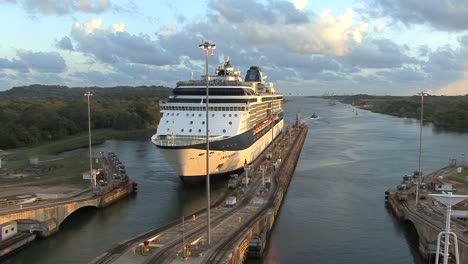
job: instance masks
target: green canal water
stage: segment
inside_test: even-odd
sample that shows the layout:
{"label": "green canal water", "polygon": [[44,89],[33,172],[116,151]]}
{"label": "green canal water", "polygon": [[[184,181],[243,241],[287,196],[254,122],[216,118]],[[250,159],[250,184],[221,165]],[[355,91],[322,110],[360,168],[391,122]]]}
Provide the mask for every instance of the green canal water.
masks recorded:
{"label": "green canal water", "polygon": [[[416,250],[417,235],[412,227],[397,221],[386,207],[384,201],[384,191],[400,182],[402,176],[418,169],[419,123],[415,120],[392,117],[360,110],[338,103],[331,107],[326,100],[311,98],[293,98],[284,105],[286,122],[293,120],[296,112],[301,109],[302,119],[309,127],[309,132],[290,186],[270,239],[264,260],[257,263],[422,263]],[[83,209],[73,214],[61,225],[58,233],[49,238],[36,241],[23,250],[6,259],[3,263],[87,263],[107,250],[114,244],[165,224],[205,205],[204,188],[185,188],[179,179],[148,139],[137,141],[108,141],[93,150],[114,151],[126,167],[129,176],[138,183],[138,193],[103,210]],[[423,127],[423,152],[422,169],[428,173],[447,165],[450,158],[461,159],[462,154],[468,155],[468,133],[435,130],[430,124]],[[219,193],[224,182],[213,186],[213,194]],[[308,117],[315,111],[320,118],[313,120]],[[73,154],[86,155],[86,150],[75,150]]]}

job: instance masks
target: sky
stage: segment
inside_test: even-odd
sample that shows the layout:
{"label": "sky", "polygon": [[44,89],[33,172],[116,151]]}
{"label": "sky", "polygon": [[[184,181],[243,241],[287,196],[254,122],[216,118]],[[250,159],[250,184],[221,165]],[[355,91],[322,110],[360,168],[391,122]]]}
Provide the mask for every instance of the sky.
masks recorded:
{"label": "sky", "polygon": [[223,61],[230,57],[231,64],[244,74],[251,65],[260,66],[267,80],[275,84],[276,90],[287,95],[345,95],[360,94],[383,95],[413,95],[421,91],[437,95],[468,95],[468,0],[289,0],[59,0],[0,0],[0,36],[0,92],[18,86],[37,84],[52,84],[72,87],[95,86],[108,87],[122,85],[161,85],[174,88],[177,81],[198,77],[205,72],[205,53],[197,47],[203,40],[216,44],[216,52],[208,58],[210,72]]}

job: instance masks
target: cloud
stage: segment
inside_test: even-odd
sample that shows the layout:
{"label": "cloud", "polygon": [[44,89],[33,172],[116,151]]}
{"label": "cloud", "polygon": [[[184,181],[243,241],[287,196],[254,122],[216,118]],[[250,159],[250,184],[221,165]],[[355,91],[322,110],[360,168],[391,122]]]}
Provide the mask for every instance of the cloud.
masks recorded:
{"label": "cloud", "polygon": [[75,21],[73,25],[73,31],[81,31],[81,33],[86,35],[91,34],[94,30],[99,29],[101,28],[102,24],[102,18],[96,18],[84,23],[82,27],[81,23],[79,21]]}
{"label": "cloud", "polygon": [[447,85],[443,86],[439,88],[433,92],[434,94],[445,95],[468,95],[468,71],[466,71],[463,78],[459,80],[452,82]]}
{"label": "cloud", "polygon": [[73,43],[69,37],[66,36],[64,37],[58,41],[56,42],[55,46],[60,49],[68,50],[73,51],[74,49]]}
{"label": "cloud", "polygon": [[294,5],[296,9],[301,10],[305,8],[309,2],[309,0],[290,0],[290,2]]}
{"label": "cloud", "polygon": [[363,68],[396,68],[400,67],[404,64],[419,64],[418,60],[405,54],[404,47],[398,45],[392,41],[387,39],[371,39],[359,45],[353,45],[348,54],[339,59],[345,64],[356,66]]}
{"label": "cloud", "polygon": [[[454,80],[464,80],[463,66],[468,54],[468,35],[459,39],[460,48],[424,46],[417,47],[384,38],[387,25],[392,25],[387,17],[376,19],[369,18],[373,23],[368,25],[367,20],[360,19],[363,15],[350,8],[337,15],[335,10],[326,10],[318,15],[302,7],[310,1],[296,1],[208,0],[206,15],[183,19],[184,23],[160,25],[156,32],[132,33],[122,21],[109,21],[105,14],[88,20],[74,20],[70,34],[55,41],[55,47],[72,52],[74,58],[82,58],[71,62],[68,71],[65,63],[60,64],[61,57],[58,53],[30,52],[11,58],[0,58],[0,74],[8,74],[23,82],[33,82],[42,78],[49,81],[61,75],[74,85],[125,85],[160,84],[173,87],[178,80],[189,79],[192,72],[197,76],[204,74],[205,55],[197,46],[203,40],[213,41],[218,47],[214,56],[210,58],[209,70],[211,73],[221,60],[230,57],[234,66],[245,73],[250,65],[260,65],[269,80],[275,83],[279,91],[293,87],[313,87],[315,94],[324,94],[316,91],[325,90],[352,94],[352,90],[374,94],[404,94],[410,89],[434,89],[457,84]],[[75,7],[62,12],[89,12],[97,9],[98,4],[108,10],[116,7],[109,1],[101,2],[91,1],[63,1],[62,4],[75,3]],[[381,7],[391,2],[385,1],[381,4],[374,3],[378,12],[382,12]],[[76,73],[74,63],[80,69]],[[174,20],[179,14],[174,11]],[[90,65],[82,65],[83,60]],[[89,66],[89,71],[81,70]],[[397,1],[402,7],[404,2]],[[47,3],[42,0],[36,3]]]}
{"label": "cloud", "polygon": [[379,18],[383,16],[389,17],[406,25],[419,24],[427,24],[439,30],[460,31],[468,30],[468,2],[455,0],[432,1],[410,0],[372,0],[367,2],[368,4],[368,11],[371,15],[371,16]]}
{"label": "cloud", "polygon": [[171,54],[161,48],[157,41],[153,40],[147,35],[143,34],[137,35],[133,35],[125,31],[125,24],[114,24],[110,26],[108,30],[101,29],[102,25],[102,19],[98,18],[81,24],[79,21],[75,21],[72,28],[71,36],[75,43],[75,50],[82,52],[87,55],[90,55],[102,62],[111,64],[118,63],[129,62],[153,65],[179,64],[178,57]]}
{"label": "cloud", "polygon": [[461,50],[453,50],[448,47],[438,50],[431,55],[431,59],[427,67],[432,73],[434,79],[442,79],[447,84],[440,85],[438,88],[434,89],[434,94],[452,95],[468,95],[468,34],[466,34],[459,39]]}
{"label": "cloud", "polygon": [[393,82],[398,83],[405,82],[408,86],[410,82],[416,82],[424,80],[426,77],[425,73],[417,69],[410,67],[405,67],[407,66],[400,68],[396,69],[388,70],[377,71],[375,74],[383,77],[387,80]]}
{"label": "cloud", "polygon": [[67,68],[65,61],[58,52],[34,52],[27,50],[18,50],[17,55],[19,59],[11,59],[0,58],[0,70],[10,70],[14,71],[18,73],[30,73],[30,69],[41,73],[59,73],[64,72]]}
{"label": "cloud", "polygon": [[463,72],[464,66],[466,59],[461,55],[460,50],[453,49],[449,46],[445,46],[439,48],[434,51],[430,51],[428,55],[428,60],[422,64],[422,68],[428,75],[432,82],[436,85],[441,85],[459,79],[459,78]]}
{"label": "cloud", "polygon": [[64,72],[67,68],[65,61],[58,52],[34,52],[26,50],[18,50],[17,53],[18,56],[29,68],[39,72],[48,73],[57,73]]}
{"label": "cloud", "polygon": [[12,60],[1,58],[0,59],[0,70],[12,70],[17,71],[28,72],[28,68],[26,64],[23,61],[19,60],[12,59]]}
{"label": "cloud", "polygon": [[376,28],[378,32],[382,32],[384,30],[385,26],[383,23],[381,23],[376,27],[378,28]]}
{"label": "cloud", "polygon": [[74,12],[95,13],[102,13],[111,9],[116,10],[120,9],[116,5],[111,4],[109,0],[59,0],[61,1],[53,0],[19,0],[15,1],[9,0],[2,0],[8,3],[17,4],[26,10],[26,11],[31,14],[58,15],[66,15]]}
{"label": "cloud", "polygon": [[275,1],[264,3],[244,0],[238,1],[228,0],[226,1],[211,1],[209,5],[217,14],[210,20],[224,31],[230,31],[248,45],[263,46],[275,45],[279,47],[286,47],[289,51],[308,54],[324,54],[338,56],[345,55],[351,42],[361,42],[367,31],[367,22],[354,23],[355,15],[353,9],[348,9],[338,17],[334,17],[330,10],[326,10],[319,16],[309,15],[295,8],[291,2]]}
{"label": "cloud", "polygon": [[125,30],[126,25],[122,23],[120,24],[112,24],[109,29],[108,31],[111,33],[122,32],[126,31]]}

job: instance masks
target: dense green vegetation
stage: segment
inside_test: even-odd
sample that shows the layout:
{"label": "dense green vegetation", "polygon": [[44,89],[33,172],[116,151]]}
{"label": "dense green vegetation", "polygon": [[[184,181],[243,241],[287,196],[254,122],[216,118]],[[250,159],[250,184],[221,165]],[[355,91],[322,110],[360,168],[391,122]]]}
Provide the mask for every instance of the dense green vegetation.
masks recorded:
{"label": "dense green vegetation", "polygon": [[[424,97],[424,106],[423,110],[425,122],[431,122],[437,127],[441,127],[468,130],[468,95],[463,96],[428,96]],[[420,119],[421,105],[421,96],[402,97],[394,96],[380,96],[358,95],[350,96],[337,97],[342,102],[380,113],[402,117],[406,117]]]}
{"label": "dense green vegetation", "polygon": [[58,140],[68,136],[82,134],[88,130],[87,98],[83,95],[86,91],[90,91],[94,94],[91,98],[91,129],[110,129],[118,131],[137,129],[155,128],[159,121],[159,101],[165,99],[171,92],[171,88],[151,86],[100,88],[96,87],[84,88],[70,88],[63,86],[32,85],[24,87],[16,87],[4,92],[0,92],[0,149],[10,149]]}

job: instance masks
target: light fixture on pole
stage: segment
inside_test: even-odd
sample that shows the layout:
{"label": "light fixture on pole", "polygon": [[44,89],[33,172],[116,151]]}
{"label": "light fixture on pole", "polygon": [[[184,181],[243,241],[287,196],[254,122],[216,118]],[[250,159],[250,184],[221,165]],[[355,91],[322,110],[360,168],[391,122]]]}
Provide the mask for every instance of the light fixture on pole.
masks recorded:
{"label": "light fixture on pole", "polygon": [[416,188],[416,205],[419,205],[419,196],[421,181],[422,172],[421,171],[422,148],[422,137],[423,117],[424,97],[425,96],[429,95],[429,94],[424,92],[424,90],[417,94],[421,96],[421,102],[420,121],[420,126],[419,145],[419,160],[417,181]]}
{"label": "light fixture on pole", "polygon": [[89,91],[88,91],[83,95],[87,97],[88,109],[88,128],[89,146],[89,160],[90,172],[91,186],[94,187],[95,187],[95,183],[93,174],[92,163],[92,148],[91,131],[90,112],[90,97],[94,95]]}
{"label": "light fixture on pole", "polygon": [[457,235],[453,232],[450,231],[450,225],[451,207],[467,199],[468,195],[453,195],[452,192],[448,192],[448,194],[430,194],[433,198],[445,205],[447,207],[446,212],[446,222],[445,231],[440,232],[438,236],[437,244],[436,257],[436,264],[439,264],[439,259],[441,239],[442,235],[444,235],[444,249],[442,253],[444,258],[443,264],[447,264],[448,263],[450,235],[453,236],[454,243],[455,247],[455,252],[456,264],[459,264],[458,244]]}
{"label": "light fixture on pole", "polygon": [[260,169],[262,172],[262,187],[265,188],[265,172],[267,168],[265,165],[261,165],[260,168]]}
{"label": "light fixture on pole", "polygon": [[207,200],[207,243],[209,247],[211,241],[210,218],[210,184],[209,161],[209,79],[208,70],[209,60],[208,62],[209,54],[214,56],[214,51],[216,48],[215,44],[211,44],[210,42],[206,41],[201,44],[200,43],[199,48],[205,51],[206,57],[206,75],[205,73],[206,81],[206,122],[206,178]]}

